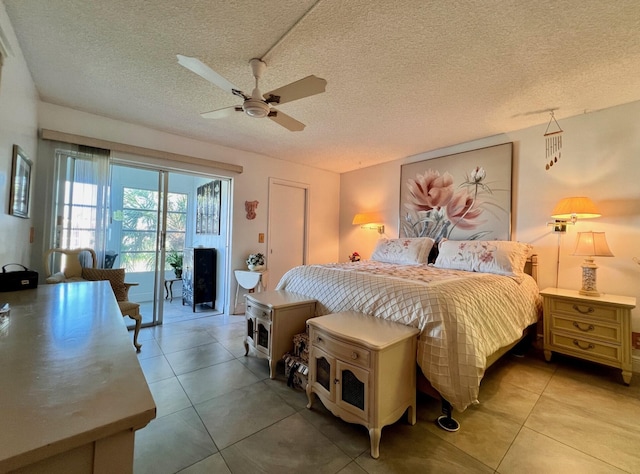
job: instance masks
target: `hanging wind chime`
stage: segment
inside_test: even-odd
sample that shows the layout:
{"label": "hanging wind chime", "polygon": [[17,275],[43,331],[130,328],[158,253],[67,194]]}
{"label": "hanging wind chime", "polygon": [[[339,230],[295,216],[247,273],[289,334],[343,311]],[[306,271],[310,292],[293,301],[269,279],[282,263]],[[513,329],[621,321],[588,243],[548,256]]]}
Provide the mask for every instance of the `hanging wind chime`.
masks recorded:
{"label": "hanging wind chime", "polygon": [[562,140],[562,136],[563,130],[561,129],[554,116],[554,111],[550,112],[551,117],[544,135],[546,147],[546,162],[545,169],[548,170],[556,163],[557,163],[561,156]]}

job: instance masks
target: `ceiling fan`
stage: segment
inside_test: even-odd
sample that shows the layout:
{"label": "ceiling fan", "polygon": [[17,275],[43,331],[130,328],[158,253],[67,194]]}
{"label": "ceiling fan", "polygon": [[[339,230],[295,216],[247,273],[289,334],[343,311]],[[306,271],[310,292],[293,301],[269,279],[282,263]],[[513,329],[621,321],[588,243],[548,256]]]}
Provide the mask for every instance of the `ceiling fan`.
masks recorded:
{"label": "ceiling fan", "polygon": [[274,108],[271,104],[283,104],[324,92],[327,80],[311,75],[297,81],[263,94],[259,91],[259,80],[266,69],[266,63],[260,59],[254,58],[249,61],[255,81],[255,87],[250,95],[246,94],[197,58],[180,55],[177,56],[179,64],[224,90],[244,100],[241,106],[231,106],[200,114],[205,118],[216,119],[226,117],[237,111],[242,112],[251,117],[258,118],[267,117],[275,122],[291,131],[301,131],[305,128],[304,124]]}

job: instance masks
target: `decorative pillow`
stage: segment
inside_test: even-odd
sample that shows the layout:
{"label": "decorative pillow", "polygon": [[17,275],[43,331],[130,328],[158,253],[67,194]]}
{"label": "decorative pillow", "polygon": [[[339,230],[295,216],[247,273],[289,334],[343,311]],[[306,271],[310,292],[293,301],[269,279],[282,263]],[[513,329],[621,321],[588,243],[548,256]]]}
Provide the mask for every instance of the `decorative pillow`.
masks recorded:
{"label": "decorative pillow", "polygon": [[441,242],[439,246],[439,253],[434,266],[438,268],[461,270],[479,272],[491,273],[510,276],[520,280],[524,272],[524,266],[533,246],[525,243],[510,241],[457,241],[447,240]]}
{"label": "decorative pillow", "polygon": [[414,238],[380,239],[370,259],[381,262],[400,264],[422,264],[426,263],[431,249],[434,243],[433,239],[426,237],[421,238]]}
{"label": "decorative pillow", "polygon": [[85,280],[98,281],[108,280],[110,283],[117,301],[127,301],[127,292],[125,284],[124,286],[125,273],[125,269],[121,268],[117,269],[108,269],[86,268],[82,268],[82,276]]}

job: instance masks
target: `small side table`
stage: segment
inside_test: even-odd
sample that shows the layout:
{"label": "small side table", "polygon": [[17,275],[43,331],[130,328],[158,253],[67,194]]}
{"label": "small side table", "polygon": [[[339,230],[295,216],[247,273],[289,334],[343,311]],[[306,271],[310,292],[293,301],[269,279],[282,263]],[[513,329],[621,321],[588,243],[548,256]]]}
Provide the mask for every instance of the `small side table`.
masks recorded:
{"label": "small side table", "polygon": [[307,320],[314,317],[315,313],[316,300],[307,296],[281,290],[249,294],[245,295],[246,303],[245,319],[247,326],[247,330],[244,343],[246,356],[252,348],[256,356],[268,359],[270,378],[274,379],[277,362],[282,359],[284,354],[292,349],[294,335],[304,332]]}
{"label": "small side table", "polygon": [[170,279],[166,279],[164,280],[164,284],[166,292],[165,295],[165,299],[169,299],[171,303],[173,298],[172,287],[173,283],[177,281],[181,281],[181,278],[172,278]]}
{"label": "small side table", "polygon": [[406,411],[408,422],[413,426],[416,422],[416,358],[418,329],[378,318],[354,312],[347,311],[313,318],[306,321],[309,328],[309,376],[306,391],[308,398],[307,408],[311,408],[316,394],[330,412],[348,422],[360,424],[368,428],[370,439],[370,453],[373,458],[379,458],[379,447],[382,428],[397,421]]}
{"label": "small side table", "polygon": [[238,304],[239,293],[241,288],[248,290],[256,290],[257,292],[261,292],[265,290],[266,286],[264,282],[267,272],[266,270],[262,271],[235,270],[234,273],[237,283],[235,299],[234,312]]}

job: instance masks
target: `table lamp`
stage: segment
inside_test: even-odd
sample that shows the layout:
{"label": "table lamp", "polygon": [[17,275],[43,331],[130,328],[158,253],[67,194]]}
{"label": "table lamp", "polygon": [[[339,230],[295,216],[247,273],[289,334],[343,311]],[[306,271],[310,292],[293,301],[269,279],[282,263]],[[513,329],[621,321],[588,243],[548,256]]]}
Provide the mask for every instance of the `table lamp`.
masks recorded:
{"label": "table lamp", "polygon": [[585,260],[582,266],[582,287],[579,294],[597,297],[600,296],[596,286],[596,271],[598,267],[594,262],[594,257],[614,257],[607,244],[604,232],[590,232],[578,232],[578,237],[575,249],[573,255],[578,256],[585,256]]}

